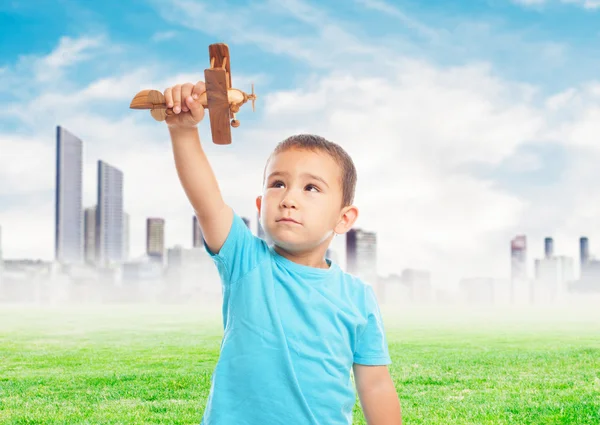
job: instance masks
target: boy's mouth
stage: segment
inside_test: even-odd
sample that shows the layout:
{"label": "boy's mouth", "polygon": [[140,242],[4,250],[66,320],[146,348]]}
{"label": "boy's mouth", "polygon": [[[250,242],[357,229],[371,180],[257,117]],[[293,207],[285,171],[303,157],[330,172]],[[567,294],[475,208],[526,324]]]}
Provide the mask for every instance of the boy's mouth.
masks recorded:
{"label": "boy's mouth", "polygon": [[291,218],[284,217],[276,221],[279,222],[290,222],[298,224],[300,224],[299,222]]}

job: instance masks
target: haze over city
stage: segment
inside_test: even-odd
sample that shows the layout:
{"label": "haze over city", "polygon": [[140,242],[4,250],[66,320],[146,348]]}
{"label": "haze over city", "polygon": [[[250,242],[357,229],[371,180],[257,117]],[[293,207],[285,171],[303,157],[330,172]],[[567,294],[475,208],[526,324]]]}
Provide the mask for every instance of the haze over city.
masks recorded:
{"label": "haze over city", "polygon": [[[3,287],[24,277],[23,260],[43,260],[54,282],[62,275],[56,263],[56,129],[60,126],[82,141],[81,220],[97,204],[98,160],[123,172],[123,209],[128,215],[127,260],[147,261],[147,218],[164,218],[164,265],[168,267],[168,250],[178,246],[193,251],[192,210],[178,182],[166,129],[146,112],[129,110],[130,99],[140,90],[202,79],[208,60],[207,44],[223,41],[231,46],[233,86],[248,92],[252,82],[259,97],[255,114],[248,107],[239,114],[241,127],[234,129],[232,146],[212,145],[207,121],[200,124],[202,140],[227,201],[257,234],[254,198],[260,193],[264,162],[277,142],[299,132],[317,133],[342,145],[354,158],[359,175],[356,201],[361,213],[355,227],[376,237],[368,262],[375,270],[365,270],[376,284],[390,287],[380,293],[399,302],[509,304],[516,265],[510,244],[521,235],[526,235],[526,255],[517,267],[530,288],[542,269],[543,279],[564,288],[582,289],[567,301],[589,304],[599,293],[594,254],[600,251],[598,179],[600,88],[596,74],[599,59],[592,52],[600,37],[594,23],[599,11],[585,2],[507,2],[463,10],[457,3],[454,16],[437,4],[397,6],[386,2],[361,0],[336,7],[297,1],[244,5],[226,2],[217,10],[202,2],[157,2],[66,7],[50,2],[34,6],[14,1],[2,8],[28,18],[18,23],[4,22],[0,90],[0,199],[1,253],[5,262]],[[559,16],[577,18],[578,26],[567,28],[580,36],[576,44],[554,23]],[[578,286],[582,274],[580,237],[588,237],[589,280]],[[346,238],[336,238],[331,253],[346,268]],[[220,285],[210,263],[204,279],[217,297]],[[281,35],[284,23],[303,29],[293,35]],[[9,29],[16,25],[33,25],[19,36]],[[544,238],[553,238],[552,259],[548,259]],[[21,293],[16,299],[34,301],[39,295]],[[148,33],[147,20],[160,23]],[[524,300],[530,299],[530,289],[523,290]],[[374,18],[382,25],[369,25]]]}

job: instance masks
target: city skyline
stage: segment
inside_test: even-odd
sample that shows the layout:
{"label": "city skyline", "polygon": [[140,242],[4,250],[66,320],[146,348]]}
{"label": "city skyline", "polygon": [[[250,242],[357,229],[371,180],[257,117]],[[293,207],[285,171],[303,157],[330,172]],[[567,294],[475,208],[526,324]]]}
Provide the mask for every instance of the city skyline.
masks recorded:
{"label": "city skyline", "polygon": [[[97,159],[97,202],[94,206],[82,208],[79,215],[75,212],[82,206],[81,195],[83,175],[81,167],[85,143],[79,138],[58,124],[56,131],[55,243],[55,261],[67,264],[78,264],[84,261],[98,266],[116,265],[127,262],[129,258],[129,216],[124,210],[123,188],[124,172],[101,159]],[[573,258],[564,255],[554,256],[554,237],[543,237],[543,256],[539,258],[528,258],[527,235],[517,235],[510,241],[511,251],[510,280],[537,278],[546,259],[557,259],[568,262],[569,273],[575,280],[575,269],[572,264]],[[340,263],[352,274],[362,269],[374,270],[363,277],[369,280],[377,280],[377,234],[354,226],[344,237],[344,261]],[[179,242],[167,246],[165,239],[166,220],[161,217],[146,217],[145,250],[136,256],[158,257],[162,262],[168,249],[186,245]],[[599,268],[597,273],[594,267],[593,274],[600,276],[600,263],[590,254],[588,237],[582,235],[579,239],[579,276],[583,275],[583,265],[589,263]],[[191,248],[202,247],[202,233],[194,214],[192,218]],[[254,235],[273,243],[263,231],[257,211]],[[65,245],[63,233],[70,233],[68,251],[72,256],[65,258],[60,248]],[[68,216],[76,218],[71,221],[60,219],[67,205],[70,209]],[[241,216],[247,227],[252,230],[252,221],[247,217]],[[327,250],[339,259],[339,254],[332,246]],[[402,270],[391,270],[390,275],[402,274]],[[459,283],[463,281],[469,277],[461,277]],[[66,232],[62,229],[69,226],[70,230]],[[65,193],[70,196],[65,203]],[[410,264],[403,270],[411,270]]]}
{"label": "city skyline", "polygon": [[[97,191],[96,206],[82,207],[82,162],[84,142],[61,126],[57,126],[56,137],[55,242],[55,261],[64,266],[68,279],[78,279],[68,271],[84,262],[102,275],[102,268],[116,279],[115,271],[128,285],[134,282],[155,285],[165,277],[179,279],[175,289],[186,279],[190,279],[190,270],[203,274],[212,266],[204,250],[201,230],[196,215],[192,216],[191,249],[183,248],[180,242],[168,247],[165,242],[166,219],[162,217],[150,216],[145,218],[145,254],[129,262],[129,216],[124,210],[123,184],[125,172],[97,158],[96,187]],[[497,275],[477,276],[463,276],[457,281],[458,292],[468,300],[493,304],[501,300],[514,304],[532,304],[564,300],[567,294],[584,294],[600,293],[600,262],[590,254],[589,239],[586,235],[579,238],[579,276],[575,275],[574,258],[555,254],[554,238],[548,236],[543,239],[543,258],[530,258],[527,235],[521,234],[510,239],[510,280]],[[348,272],[357,276],[372,286],[381,301],[406,297],[412,301],[429,303],[434,299],[456,296],[433,284],[431,270],[408,267],[399,268],[384,276],[378,271],[378,234],[355,226],[343,236],[344,255],[329,247],[326,255]],[[257,213],[255,235],[272,244],[263,230]],[[15,282],[11,281],[8,297],[19,297],[25,288],[15,291]],[[242,215],[243,222],[252,231],[251,220]],[[528,264],[533,259],[534,275],[529,275]],[[19,261],[9,260],[11,267],[18,267]],[[2,253],[2,233],[0,228],[0,254]],[[0,266],[7,264],[0,255]],[[151,262],[139,261],[145,256]],[[209,290],[208,297],[216,295]]]}
{"label": "city skyline", "polygon": [[[208,121],[200,125],[201,138],[227,202],[255,228],[255,197],[260,194],[264,164],[276,143],[297,132],[317,133],[342,145],[354,159],[358,173],[356,203],[360,211],[357,227],[377,234],[379,274],[386,275],[406,266],[429,271],[441,286],[470,276],[511,274],[507,244],[515,235],[526,234],[530,243],[528,272],[533,275],[533,258],[543,257],[543,238],[553,235],[558,255],[579,256],[578,237],[589,236],[590,252],[600,252],[600,205],[595,182],[600,180],[597,111],[600,107],[598,92],[597,17],[600,11],[578,2],[495,2],[425,3],[350,1],[335,7],[313,1],[245,4],[198,2],[196,8],[187,3],[114,3],[110,12],[103,3],[67,4],[51,0],[38,5],[10,1],[0,17],[2,37],[0,72],[0,122],[0,222],[3,226],[4,257],[53,259],[54,129],[59,123],[85,141],[83,206],[96,204],[95,174],[98,157],[125,172],[123,195],[130,222],[130,254],[134,257],[144,252],[146,216],[166,218],[165,245],[190,244],[190,207],[178,181],[166,127],[145,113],[127,108],[134,94],[147,87],[162,90],[176,83],[201,80],[208,64],[207,45],[221,41],[230,44],[233,85],[247,92],[255,82],[256,112],[241,109],[231,146],[212,146]],[[141,15],[158,24],[156,32],[137,24]],[[296,32],[283,31],[283,24],[296,26]]]}

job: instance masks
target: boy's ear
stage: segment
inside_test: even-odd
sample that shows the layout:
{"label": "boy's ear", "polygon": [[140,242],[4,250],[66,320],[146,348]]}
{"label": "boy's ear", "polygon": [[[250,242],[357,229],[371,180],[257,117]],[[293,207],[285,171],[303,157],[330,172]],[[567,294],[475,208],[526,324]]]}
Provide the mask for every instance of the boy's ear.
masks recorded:
{"label": "boy's ear", "polygon": [[350,230],[356,221],[358,217],[359,212],[357,206],[349,206],[342,209],[339,222],[334,229],[335,234],[343,234]]}
{"label": "boy's ear", "polygon": [[256,199],[256,206],[260,217],[261,206],[262,202],[262,196],[258,196]]}

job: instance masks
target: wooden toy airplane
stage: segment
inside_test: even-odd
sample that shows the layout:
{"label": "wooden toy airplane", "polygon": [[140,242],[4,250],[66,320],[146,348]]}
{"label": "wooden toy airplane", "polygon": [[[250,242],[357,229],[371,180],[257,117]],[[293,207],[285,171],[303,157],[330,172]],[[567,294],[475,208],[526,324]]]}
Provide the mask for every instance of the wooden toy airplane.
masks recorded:
{"label": "wooden toy airplane", "polygon": [[[230,126],[237,128],[240,124],[235,115],[243,104],[251,99],[253,112],[255,108],[255,101],[257,97],[254,93],[254,84],[252,84],[252,91],[250,95],[238,89],[232,88],[231,81],[230,58],[228,45],[223,43],[209,44],[210,68],[204,70],[205,77],[206,91],[200,95],[198,100],[209,113],[211,131],[214,144],[224,145],[231,143],[231,131]],[[174,115],[173,109],[166,106],[163,93],[157,90],[142,90],[136,94],[130,105],[130,109],[149,109],[153,118],[158,121],[164,121],[168,115]]]}

